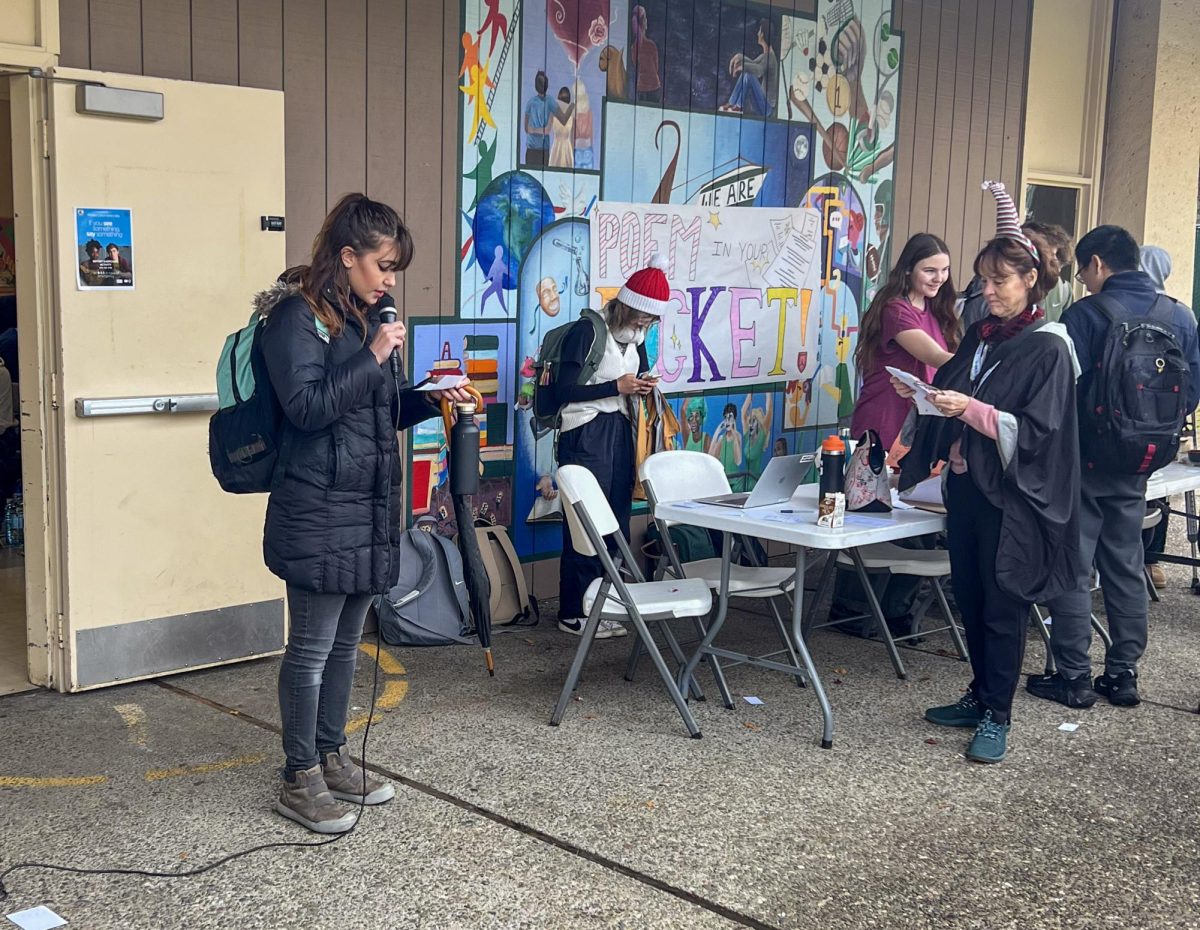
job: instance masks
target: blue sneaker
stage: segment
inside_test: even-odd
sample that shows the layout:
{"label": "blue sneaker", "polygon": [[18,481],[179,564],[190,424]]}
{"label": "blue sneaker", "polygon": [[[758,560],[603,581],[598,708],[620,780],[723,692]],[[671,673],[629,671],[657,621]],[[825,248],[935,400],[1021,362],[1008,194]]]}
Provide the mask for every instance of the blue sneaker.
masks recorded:
{"label": "blue sneaker", "polygon": [[994,721],[991,710],[987,710],[982,717],[966,751],[966,757],[971,760],[984,763],[998,763],[1004,759],[1007,751],[1007,737],[1010,727],[1009,723],[1000,724]]}
{"label": "blue sneaker", "polygon": [[924,716],[926,720],[937,725],[951,727],[976,728],[979,724],[985,711],[978,702],[972,692],[968,691],[955,704],[933,707],[926,710]]}

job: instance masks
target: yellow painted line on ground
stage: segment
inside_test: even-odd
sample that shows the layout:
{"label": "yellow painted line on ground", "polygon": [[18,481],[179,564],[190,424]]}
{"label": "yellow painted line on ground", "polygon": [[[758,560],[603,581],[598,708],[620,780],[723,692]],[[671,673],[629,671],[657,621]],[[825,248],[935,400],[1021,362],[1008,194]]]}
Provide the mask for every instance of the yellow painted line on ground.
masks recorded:
{"label": "yellow painted line on ground", "polygon": [[[394,708],[404,700],[409,688],[409,683],[403,680],[386,682],[383,692],[376,701],[376,714],[372,719],[373,724],[379,721],[378,711],[384,711]],[[345,730],[347,734],[359,731],[365,727],[368,719],[366,714],[362,714],[348,721]]]}
{"label": "yellow painted line on ground", "polygon": [[387,650],[380,650],[376,644],[366,643],[361,643],[359,647],[361,651],[377,662],[382,670],[388,675],[402,675],[406,673],[405,667],[393,656]]}
{"label": "yellow painted line on ground", "polygon": [[257,753],[211,763],[167,769],[146,771],[144,778],[148,781],[155,781],[175,777],[207,774],[260,763],[266,759],[266,755],[262,753]]}
{"label": "yellow painted line on ground", "polygon": [[0,788],[23,788],[27,787],[40,788],[50,788],[81,787],[102,784],[108,781],[107,776],[99,775],[95,776],[57,777],[0,776]]}

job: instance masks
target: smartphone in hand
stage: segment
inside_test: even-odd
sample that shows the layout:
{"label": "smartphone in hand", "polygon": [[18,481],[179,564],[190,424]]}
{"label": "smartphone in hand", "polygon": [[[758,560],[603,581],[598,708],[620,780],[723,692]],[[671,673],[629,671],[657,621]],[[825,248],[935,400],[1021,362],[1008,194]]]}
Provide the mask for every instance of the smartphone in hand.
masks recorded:
{"label": "smartphone in hand", "polygon": [[639,380],[642,380],[656,382],[660,379],[660,375],[656,373],[647,371],[638,375]]}

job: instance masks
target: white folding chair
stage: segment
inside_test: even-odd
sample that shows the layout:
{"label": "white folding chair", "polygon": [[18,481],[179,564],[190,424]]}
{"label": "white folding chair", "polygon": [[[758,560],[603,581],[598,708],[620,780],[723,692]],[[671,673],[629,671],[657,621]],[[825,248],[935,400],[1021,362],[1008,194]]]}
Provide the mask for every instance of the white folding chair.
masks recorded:
{"label": "white folding chair", "polygon": [[[653,514],[657,504],[731,493],[723,465],[715,457],[699,452],[679,450],[657,453],[645,459],[639,473]],[[795,586],[795,569],[739,564],[736,553],[730,567],[730,598],[766,599],[784,649],[758,658],[769,659],[786,652],[793,667],[801,666],[785,617],[790,616],[791,605],[787,595]],[[670,523],[655,516],[655,522],[666,558],[659,560],[658,577],[701,579],[714,591],[720,591],[722,559],[718,557],[682,563],[670,536]],[[717,656],[707,655],[726,708],[732,708],[733,703]],[[640,644],[635,644],[630,656],[626,677],[631,681],[640,655]],[[753,548],[739,544],[740,550],[754,560]],[[785,599],[786,611],[780,613],[777,598]],[[698,618],[696,624],[701,639],[704,635],[704,627]],[[804,675],[795,675],[798,685],[805,685]],[[734,659],[729,665],[740,664]]]}
{"label": "white folding chair", "polygon": [[[936,549],[929,550],[905,548],[894,543],[877,543],[860,547],[852,552],[842,551],[827,565],[818,588],[818,600],[823,594],[834,565],[855,569],[864,590],[870,613],[864,616],[872,616],[888,650],[898,677],[905,678],[906,672],[894,644],[948,630],[959,657],[965,661],[968,657],[967,648],[941,586],[950,578],[950,560],[948,551]],[[922,629],[920,623],[925,613],[925,607],[915,610],[916,624],[913,632],[899,636],[892,635],[869,576],[883,574],[928,578],[931,584],[933,599],[939,606],[946,624],[932,629]],[[806,627],[806,631],[862,618],[856,617],[843,617]]]}
{"label": "white folding chair", "polygon": [[[700,730],[647,626],[647,621],[659,621],[664,637],[682,665],[683,654],[667,620],[705,616],[713,606],[709,585],[700,580],[674,579],[647,582],[632,554],[608,502],[592,473],[582,466],[566,465],[557,469],[556,478],[574,547],[580,554],[598,557],[605,573],[589,585],[584,597],[584,607],[588,614],[581,640],[551,719],[551,725],[558,725],[563,717],[602,618],[632,623],[692,737],[701,738]],[[608,551],[607,540],[610,536],[615,543],[619,555],[616,561]],[[634,583],[625,582],[621,568],[633,575]]]}

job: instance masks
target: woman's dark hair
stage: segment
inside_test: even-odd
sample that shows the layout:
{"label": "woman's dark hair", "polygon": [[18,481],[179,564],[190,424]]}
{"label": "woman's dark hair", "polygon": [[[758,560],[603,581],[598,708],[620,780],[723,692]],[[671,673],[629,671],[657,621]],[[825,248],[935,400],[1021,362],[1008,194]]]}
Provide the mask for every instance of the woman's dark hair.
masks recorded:
{"label": "woman's dark hair", "polygon": [[547,92],[548,86],[548,77],[545,72],[540,70],[535,74],[534,83],[535,90],[538,95],[543,95]]}
{"label": "woman's dark hair", "polygon": [[350,247],[358,257],[393,242],[397,250],[397,270],[403,270],[410,264],[414,252],[412,238],[396,211],[388,205],[370,199],[360,193],[346,194],[331,210],[314,240],[310,264],[301,269],[299,276],[302,293],[314,313],[328,329],[332,336],[340,335],[346,317],[352,315],[361,321],[364,341],[367,329],[365,311],[350,290],[348,272],[341,259],[343,248]]}
{"label": "woman's dark hair", "polygon": [[1037,278],[1029,293],[1029,305],[1036,304],[1057,285],[1062,266],[1056,256],[1054,248],[1035,229],[1032,235],[1026,235],[1038,250],[1038,263],[1034,261],[1032,254],[1018,241],[1007,237],[998,237],[989,241],[976,257],[973,266],[974,273],[982,277],[1002,277],[1007,274],[1015,273],[1023,277],[1033,270],[1037,269]]}
{"label": "woman's dark hair", "polygon": [[726,416],[734,416],[736,419],[737,413],[737,407],[732,403],[728,403],[723,407],[722,418]]}
{"label": "woman's dark hair", "polygon": [[91,239],[86,242],[84,249],[85,253],[94,248],[98,251],[103,250],[100,242],[94,239]]}
{"label": "woman's dark hair", "polygon": [[557,96],[557,100],[567,103],[571,102],[571,93],[569,88],[563,85],[558,92]]}
{"label": "woman's dark hair", "polygon": [[1071,238],[1065,229],[1055,224],[1047,224],[1029,220],[1021,226],[1022,230],[1038,250],[1043,265],[1054,274],[1057,280],[1062,277],[1063,268],[1073,261],[1073,246]]}
{"label": "woman's dark hair", "polygon": [[[884,284],[877,292],[866,312],[861,319],[855,359],[859,373],[865,375],[874,359],[876,352],[884,347],[880,345],[884,309],[889,302],[900,297],[907,299],[912,271],[921,261],[939,254],[950,255],[948,246],[937,236],[927,233],[919,233],[909,239]],[[926,301],[926,310],[931,313],[938,324],[949,351],[953,352],[959,343],[960,325],[955,310],[956,293],[951,275],[949,274],[935,297]]]}

